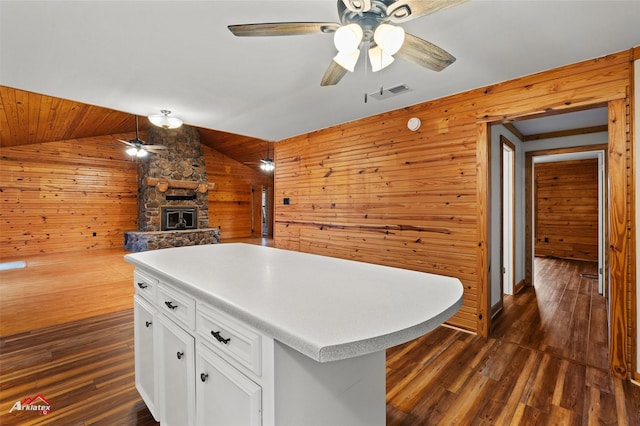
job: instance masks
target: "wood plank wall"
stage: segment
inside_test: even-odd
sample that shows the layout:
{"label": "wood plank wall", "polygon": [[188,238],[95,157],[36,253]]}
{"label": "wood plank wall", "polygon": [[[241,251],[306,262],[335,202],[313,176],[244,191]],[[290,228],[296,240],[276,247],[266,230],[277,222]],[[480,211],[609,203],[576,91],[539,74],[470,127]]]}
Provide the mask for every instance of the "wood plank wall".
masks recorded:
{"label": "wood plank wall", "polygon": [[[24,256],[123,247],[124,231],[137,228],[137,163],[124,153],[123,145],[114,139],[133,139],[134,133],[105,136],[0,148],[0,260]],[[261,185],[272,185],[272,177],[235,161],[208,147],[203,145],[208,176],[217,186],[209,195],[210,226],[220,226],[222,238],[251,237],[251,187],[256,185],[259,196]],[[260,212],[258,203],[256,231],[260,233]]]}
{"label": "wood plank wall", "polygon": [[123,145],[113,137],[132,139],[132,134],[77,139],[12,147],[0,148],[0,184],[2,204],[0,211],[0,258],[122,247],[124,231],[136,228],[137,206],[137,164],[131,161],[124,152]]}
{"label": "wood plank wall", "polygon": [[598,159],[587,159],[582,160],[535,164],[535,171],[535,249],[535,255],[598,262]]}
{"label": "wood plank wall", "polygon": [[[276,218],[274,244],[278,247],[459,277],[465,289],[463,306],[449,323],[483,334],[487,334],[486,275],[488,241],[483,226],[490,212],[477,202],[486,198],[483,158],[491,155],[475,155],[483,152],[488,134],[480,124],[602,105],[617,99],[626,100],[630,84],[631,52],[622,52],[405,108],[288,139],[275,144],[277,168],[275,178]],[[423,124],[417,132],[408,131],[406,124],[410,117],[419,117]],[[284,206],[282,198],[289,198],[290,204]],[[629,258],[630,252],[620,254]]]}
{"label": "wood plank wall", "polygon": [[261,186],[273,186],[273,175],[264,173],[234,160],[203,144],[202,148],[206,164],[208,180],[215,183],[215,189],[209,192],[209,227],[220,227],[221,240],[232,238],[252,237],[252,230],[255,236],[259,236],[261,232]]}

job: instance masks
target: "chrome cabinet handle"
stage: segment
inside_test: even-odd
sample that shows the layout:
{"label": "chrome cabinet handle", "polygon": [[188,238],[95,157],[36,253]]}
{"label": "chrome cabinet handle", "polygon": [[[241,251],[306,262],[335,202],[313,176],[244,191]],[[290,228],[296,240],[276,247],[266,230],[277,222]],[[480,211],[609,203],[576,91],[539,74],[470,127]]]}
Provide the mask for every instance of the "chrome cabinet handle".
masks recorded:
{"label": "chrome cabinet handle", "polygon": [[201,373],[200,376],[201,381],[204,383],[208,378],[208,374],[206,373]]}
{"label": "chrome cabinet handle", "polygon": [[148,329],[152,324],[152,322],[150,321],[146,321],[145,324],[145,325]]}
{"label": "chrome cabinet handle", "polygon": [[173,302],[169,301],[164,301],[165,304],[169,309],[174,310],[178,308],[178,305],[174,305]]}
{"label": "chrome cabinet handle", "polygon": [[182,359],[183,355],[184,357],[184,352],[179,352],[178,350],[177,355],[177,359],[180,359],[178,360]]}
{"label": "chrome cabinet handle", "polygon": [[220,335],[220,331],[211,331],[212,336],[218,340],[220,342],[224,344],[228,344],[229,343],[231,339],[229,338],[224,338]]}

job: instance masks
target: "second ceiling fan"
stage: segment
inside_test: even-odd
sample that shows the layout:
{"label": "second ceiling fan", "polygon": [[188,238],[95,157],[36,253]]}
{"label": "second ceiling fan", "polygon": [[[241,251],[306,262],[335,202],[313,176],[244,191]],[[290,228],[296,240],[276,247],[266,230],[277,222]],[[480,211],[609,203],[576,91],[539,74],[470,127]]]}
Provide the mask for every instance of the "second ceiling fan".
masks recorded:
{"label": "second ceiling fan", "polygon": [[333,33],[336,47],[338,52],[323,75],[321,86],[336,85],[348,71],[353,71],[360,54],[360,49],[363,45],[374,72],[387,66],[394,61],[394,55],[431,70],[440,71],[454,62],[455,58],[443,49],[425,40],[405,32],[403,28],[397,25],[444,9],[464,3],[469,0],[337,0],[337,6],[340,23],[326,22],[293,22],[242,24],[227,26],[235,36],[284,36],[320,33]]}
{"label": "second ceiling fan", "polygon": [[125,152],[132,157],[143,158],[141,157],[146,157],[148,153],[155,153],[159,150],[164,150],[168,148],[163,145],[149,145],[147,144],[139,138],[138,120],[138,116],[136,114],[135,119],[136,131],[135,135],[135,139],[127,141],[120,139],[118,141],[129,146]]}

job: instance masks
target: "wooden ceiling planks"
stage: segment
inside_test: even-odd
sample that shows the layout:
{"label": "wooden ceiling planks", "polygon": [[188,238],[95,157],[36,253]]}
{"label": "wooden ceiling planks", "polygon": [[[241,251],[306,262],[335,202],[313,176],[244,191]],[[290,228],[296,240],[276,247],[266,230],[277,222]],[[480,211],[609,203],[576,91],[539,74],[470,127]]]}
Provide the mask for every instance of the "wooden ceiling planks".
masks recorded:
{"label": "wooden ceiling planks", "polygon": [[[135,115],[101,107],[21,90],[0,85],[0,147],[12,147],[33,144],[135,132]],[[202,143],[241,163],[253,163],[251,167],[257,167],[267,153],[267,141],[245,136],[208,129],[199,128]],[[146,131],[150,123],[144,118],[140,123],[140,131]],[[269,145],[272,159],[273,157],[273,146]]]}
{"label": "wooden ceiling planks", "polygon": [[0,147],[8,147],[64,140],[130,132],[135,130],[135,121],[132,114],[121,112],[77,102],[29,92],[0,85]]}
{"label": "wooden ceiling planks", "polygon": [[241,163],[256,163],[250,166],[257,167],[262,159],[267,156],[267,143],[269,146],[269,157],[274,159],[274,148],[273,143],[263,140],[251,137],[213,130],[200,128],[201,143],[202,143]]}

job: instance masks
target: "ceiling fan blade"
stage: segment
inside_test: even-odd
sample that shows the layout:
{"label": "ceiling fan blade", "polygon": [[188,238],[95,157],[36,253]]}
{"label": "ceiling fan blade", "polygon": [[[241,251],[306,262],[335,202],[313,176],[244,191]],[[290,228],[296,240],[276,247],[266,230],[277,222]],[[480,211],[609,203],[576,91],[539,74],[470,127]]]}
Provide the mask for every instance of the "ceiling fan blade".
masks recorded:
{"label": "ceiling fan blade", "polygon": [[340,26],[341,24],[329,22],[284,22],[282,23],[265,23],[249,24],[229,25],[228,28],[235,36],[280,36],[301,35],[317,33],[334,33]]}
{"label": "ceiling fan blade", "polygon": [[391,22],[396,23],[401,23],[455,6],[465,3],[469,0],[398,0],[389,5],[387,9],[387,14]]}
{"label": "ceiling fan blade", "polygon": [[130,146],[134,146],[134,144],[133,144],[128,141],[123,140],[119,139],[116,140],[118,141],[125,144]]}
{"label": "ceiling fan blade", "polygon": [[334,61],[332,60],[329,66],[325,72],[322,78],[321,82],[321,86],[329,86],[336,85],[342,78],[346,74],[347,70]]}
{"label": "ceiling fan blade", "polygon": [[167,147],[162,145],[142,145],[142,148],[150,151],[163,150],[167,149]]}
{"label": "ceiling fan blade", "polygon": [[371,0],[342,0],[346,8],[352,12],[356,12],[356,13],[369,11],[371,8]]}
{"label": "ceiling fan blade", "polygon": [[426,68],[436,71],[440,71],[455,62],[456,58],[441,48],[431,43],[413,35],[407,33],[402,48],[396,54],[396,56]]}

